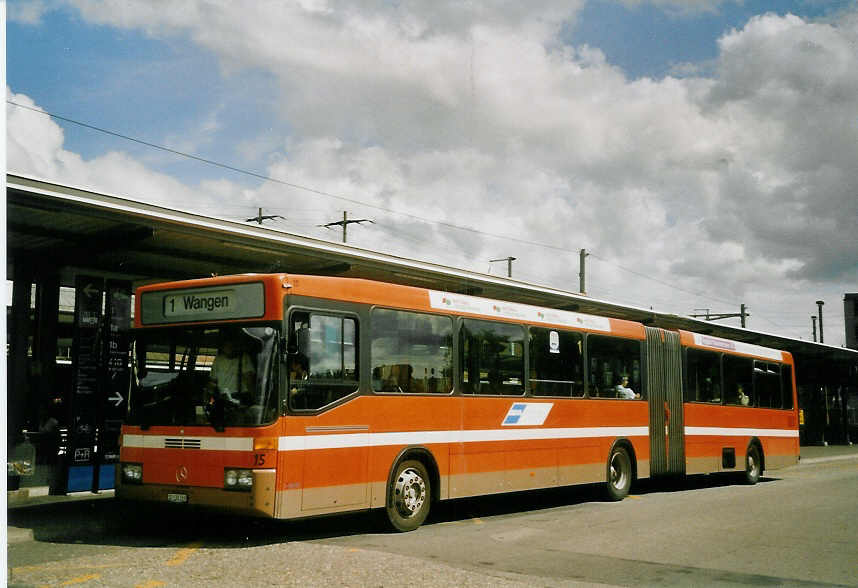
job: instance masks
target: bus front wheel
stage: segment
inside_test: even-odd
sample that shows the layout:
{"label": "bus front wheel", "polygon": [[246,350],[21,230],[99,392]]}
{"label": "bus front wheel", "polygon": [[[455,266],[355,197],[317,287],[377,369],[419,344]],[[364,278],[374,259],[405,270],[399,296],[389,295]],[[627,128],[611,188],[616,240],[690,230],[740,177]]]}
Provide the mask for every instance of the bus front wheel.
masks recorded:
{"label": "bus front wheel", "polygon": [[609,500],[614,501],[619,501],[624,499],[629,493],[633,477],[631,459],[628,452],[624,446],[615,446],[611,451],[607,466],[607,470],[606,493]]}
{"label": "bus front wheel", "polygon": [[413,530],[420,526],[428,516],[431,503],[431,494],[430,479],[427,469],[420,461],[412,460],[407,460],[399,463],[389,483],[386,504],[386,512],[389,523],[396,531],[405,532]]}

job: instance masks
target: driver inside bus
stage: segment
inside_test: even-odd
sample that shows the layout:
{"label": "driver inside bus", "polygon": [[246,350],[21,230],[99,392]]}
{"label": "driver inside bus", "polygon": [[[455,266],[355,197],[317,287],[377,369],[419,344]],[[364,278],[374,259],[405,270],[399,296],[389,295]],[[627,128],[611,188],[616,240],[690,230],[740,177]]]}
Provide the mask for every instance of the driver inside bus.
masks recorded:
{"label": "driver inside bus", "polygon": [[210,379],[210,384],[213,389],[218,391],[228,404],[236,405],[240,403],[236,397],[240,394],[249,394],[254,390],[255,370],[252,358],[245,352],[240,352],[233,341],[229,338],[225,338],[222,342],[218,353],[211,366]]}
{"label": "driver inside bus", "polygon": [[290,385],[290,398],[294,408],[301,404],[303,392],[308,378],[307,359],[302,353],[297,353],[289,356],[289,362],[288,369]]}

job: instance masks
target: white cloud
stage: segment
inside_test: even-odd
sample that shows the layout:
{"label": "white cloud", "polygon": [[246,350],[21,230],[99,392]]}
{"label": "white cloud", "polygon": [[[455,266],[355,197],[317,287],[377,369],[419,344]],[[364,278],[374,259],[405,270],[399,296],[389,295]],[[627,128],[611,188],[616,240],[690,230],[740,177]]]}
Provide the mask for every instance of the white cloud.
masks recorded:
{"label": "white cloud", "polygon": [[30,0],[26,2],[10,2],[7,7],[9,21],[33,26],[41,24],[42,16],[51,9],[44,0]]}
{"label": "white cloud", "polygon": [[757,254],[772,258],[800,259],[802,268],[789,271],[789,277],[831,280],[855,279],[858,268],[858,244],[854,238],[858,209],[858,169],[855,165],[858,156],[858,21],[853,14],[836,25],[806,23],[796,17],[756,17],[741,31],[734,31],[720,40],[721,54],[716,80],[703,105],[712,115],[732,122],[735,128],[730,171],[723,176],[722,205],[718,225],[737,227]]}
{"label": "white cloud", "polygon": [[[268,175],[380,208],[475,228],[480,232],[458,231],[272,183],[248,191],[224,180],[201,189],[150,171],[124,153],[111,152],[87,162],[63,149],[62,130],[45,117],[9,110],[10,168],[95,185],[129,195],[168,200],[181,192],[184,201],[210,207],[220,198],[251,208],[260,205],[291,218],[286,227],[324,236],[314,225],[341,218],[342,210],[378,221],[378,226],[355,228],[350,234],[358,245],[485,271],[488,259],[515,255],[514,276],[577,290],[577,251],[581,246],[593,251],[590,290],[594,295],[685,313],[697,308],[744,302],[752,309],[754,327],[796,335],[808,331],[791,325],[805,321],[818,297],[838,306],[841,293],[858,285],[858,170],[858,53],[858,17],[847,15],[829,24],[807,23],[796,17],[761,16],[721,37],[719,59],[706,67],[712,76],[676,78],[630,80],[595,47],[564,47],[558,41],[559,26],[575,18],[581,3],[493,4],[334,2],[219,4],[77,1],[82,15],[91,22],[144,30],[154,37],[185,36],[219,56],[225,76],[240,69],[262,69],[278,79],[281,117],[293,134],[242,144],[242,152],[273,151]],[[522,240],[556,245],[567,252],[526,245]],[[719,2],[700,2],[696,9],[717,9]],[[204,132],[218,133],[216,117]]]}
{"label": "white cloud", "polygon": [[14,93],[7,87],[7,100],[27,108],[7,104],[7,155],[8,167],[11,172],[33,175],[37,177],[60,180],[67,184],[91,188],[128,197],[145,199],[150,202],[183,209],[210,208],[213,202],[204,190],[186,185],[172,177],[153,171],[124,152],[112,151],[87,161],[79,155],[64,149],[64,132],[49,116],[31,110],[43,111],[28,96]]}

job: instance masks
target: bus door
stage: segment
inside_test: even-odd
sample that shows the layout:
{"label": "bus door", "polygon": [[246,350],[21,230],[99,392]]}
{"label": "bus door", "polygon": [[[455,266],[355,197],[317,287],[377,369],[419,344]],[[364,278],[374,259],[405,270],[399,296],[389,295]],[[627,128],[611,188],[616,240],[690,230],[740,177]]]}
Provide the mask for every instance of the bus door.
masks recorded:
{"label": "bus door", "polygon": [[302,472],[299,477],[301,489],[301,512],[305,514],[334,512],[368,505],[368,446],[366,440],[370,427],[366,415],[337,408],[339,402],[359,390],[358,317],[351,306],[311,300],[312,308],[295,308],[301,301],[293,297],[288,324],[288,406],[295,416],[290,419],[296,429],[293,434],[303,437]]}
{"label": "bus door", "polygon": [[647,391],[649,400],[650,428],[650,472],[652,476],[685,474],[684,435],[681,368],[681,350],[679,334],[658,328],[646,327],[646,355]]}

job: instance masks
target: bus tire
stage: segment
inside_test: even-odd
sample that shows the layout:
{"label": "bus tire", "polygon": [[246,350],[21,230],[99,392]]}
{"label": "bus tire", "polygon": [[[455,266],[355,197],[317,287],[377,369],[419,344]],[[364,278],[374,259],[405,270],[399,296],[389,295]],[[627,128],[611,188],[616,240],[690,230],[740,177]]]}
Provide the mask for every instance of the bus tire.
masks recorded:
{"label": "bus tire", "polygon": [[757,483],[761,477],[762,473],[762,455],[758,446],[753,442],[748,448],[746,453],[744,482],[749,485],[753,485]]}
{"label": "bus tire", "polygon": [[394,530],[401,532],[411,531],[419,527],[428,516],[431,504],[431,484],[430,477],[426,468],[422,462],[415,460],[404,460],[398,464],[388,485],[386,504],[386,512],[388,521]]}
{"label": "bus tire", "polygon": [[607,498],[611,501],[621,501],[628,495],[630,490],[633,476],[632,465],[631,459],[627,450],[623,445],[615,445],[612,449],[607,464],[607,473],[605,489]]}

